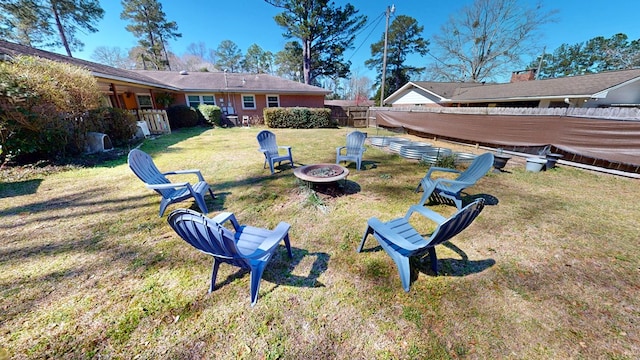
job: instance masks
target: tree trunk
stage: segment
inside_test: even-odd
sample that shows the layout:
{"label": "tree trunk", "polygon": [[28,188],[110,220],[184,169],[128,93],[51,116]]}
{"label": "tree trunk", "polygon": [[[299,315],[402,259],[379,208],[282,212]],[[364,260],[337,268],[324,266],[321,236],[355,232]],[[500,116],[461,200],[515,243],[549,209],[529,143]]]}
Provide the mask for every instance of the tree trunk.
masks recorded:
{"label": "tree trunk", "polygon": [[67,40],[63,26],[62,26],[57,7],[57,1],[53,0],[51,0],[50,3],[52,12],[53,12],[56,23],[59,33],[62,42],[69,57],[73,57]]}
{"label": "tree trunk", "polygon": [[303,72],[304,80],[305,84],[310,84],[310,80],[311,56],[311,41],[308,39],[303,39]]}

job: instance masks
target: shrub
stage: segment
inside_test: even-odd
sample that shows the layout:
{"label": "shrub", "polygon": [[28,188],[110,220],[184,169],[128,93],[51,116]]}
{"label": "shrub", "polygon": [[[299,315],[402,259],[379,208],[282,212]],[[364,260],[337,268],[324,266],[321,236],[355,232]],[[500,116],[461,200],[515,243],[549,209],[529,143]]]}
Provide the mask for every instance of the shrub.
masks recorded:
{"label": "shrub", "polygon": [[198,106],[198,109],[202,114],[206,121],[210,125],[217,126],[221,126],[221,117],[222,113],[220,107],[215,105],[202,104]]}
{"label": "shrub", "polygon": [[174,129],[188,127],[192,127],[197,126],[200,122],[201,124],[199,112],[195,108],[184,105],[176,105],[168,108],[167,110],[167,114],[171,128]]}
{"label": "shrub", "polygon": [[175,101],[174,95],[170,93],[157,93],[155,96],[155,100],[157,104],[166,109],[168,107]]}
{"label": "shrub", "polygon": [[65,151],[78,152],[82,149],[84,136],[82,119],[86,114],[87,110],[97,108],[102,96],[96,81],[89,71],[69,64],[56,62],[35,57],[20,56],[9,62],[0,62],[0,145],[2,149],[0,160],[4,161],[10,158],[25,157],[30,159],[51,158],[65,153]]}
{"label": "shrub", "polygon": [[101,108],[89,111],[86,123],[85,133],[90,131],[103,133],[107,134],[112,142],[116,146],[120,146],[128,143],[135,134],[136,130],[136,117],[128,111],[122,109],[106,107]]}
{"label": "shrub", "polygon": [[452,154],[450,155],[444,155],[439,157],[436,161],[435,166],[440,167],[454,169],[456,168],[456,156]]}
{"label": "shrub", "polygon": [[334,127],[338,124],[331,118],[331,112],[329,109],[319,108],[306,108],[297,107],[293,108],[265,108],[263,112],[265,124],[269,127],[274,128],[323,128]]}

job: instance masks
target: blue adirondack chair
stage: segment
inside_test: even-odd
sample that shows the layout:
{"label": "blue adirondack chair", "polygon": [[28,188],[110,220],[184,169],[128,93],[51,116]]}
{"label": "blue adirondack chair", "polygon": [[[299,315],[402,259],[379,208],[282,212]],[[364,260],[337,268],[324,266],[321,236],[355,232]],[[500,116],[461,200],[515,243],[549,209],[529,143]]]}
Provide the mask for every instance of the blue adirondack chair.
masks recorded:
{"label": "blue adirondack chair", "polygon": [[[465,171],[461,171],[454,169],[438,167],[431,167],[416,188],[416,193],[422,188],[424,192],[418,204],[425,205],[430,198],[444,203],[448,199],[453,201],[458,210],[462,208],[461,192],[465,189],[472,186],[490,170],[493,164],[494,157],[492,153],[488,152],[476,157]],[[439,178],[434,178],[433,173],[438,172],[446,172],[457,173],[458,175],[455,179]]]}
{"label": "blue adirondack chair", "polygon": [[[209,185],[204,179],[200,171],[196,169],[162,172],[157,168],[152,159],[148,154],[138,149],[134,149],[129,152],[128,159],[128,164],[134,174],[144,182],[146,187],[155,191],[162,196],[159,213],[160,218],[163,215],[168,205],[173,203],[182,201],[192,197],[194,198],[198,206],[203,213],[209,213],[205,201],[204,197],[208,190],[212,198],[216,198]],[[184,182],[172,183],[168,180],[167,175],[178,175],[181,174],[195,174],[198,178],[198,182],[192,184],[188,182]]]}
{"label": "blue adirondack chair", "polygon": [[[277,163],[280,165],[282,161],[289,161],[293,169],[294,165],[290,146],[278,146],[276,140],[275,134],[267,130],[263,130],[258,133],[257,138],[259,145],[259,150],[265,155],[265,161],[263,167],[264,169],[268,163],[272,175],[274,172],[274,164]],[[279,149],[284,149],[287,154],[280,154]]]}
{"label": "blue adirondack chair", "polygon": [[364,143],[366,138],[365,134],[359,131],[353,131],[347,135],[346,142],[346,146],[341,146],[336,148],[336,165],[343,161],[349,161],[356,162],[356,169],[360,171],[361,165],[362,157],[365,150]]}
{"label": "blue adirondack chair", "polygon": [[[289,258],[293,258],[288,233],[290,225],[281,221],[274,230],[270,230],[239,224],[233,213],[227,212],[220,213],[213,218],[209,218],[202,214],[186,209],[178,209],[171,212],[167,220],[169,224],[180,237],[195,248],[214,257],[209,294],[214,290],[218,270],[220,263],[227,263],[245,269],[249,269],[251,278],[250,283],[251,303],[253,307],[257,301],[261,277],[265,268],[281,241],[284,240],[288,252]],[[233,230],[229,229],[222,224],[228,221],[232,224]]]}
{"label": "blue adirondack chair", "polygon": [[[396,263],[404,290],[408,292],[410,288],[410,257],[420,257],[426,253],[430,255],[431,268],[437,275],[437,258],[435,246],[449,240],[469,226],[480,213],[484,206],[484,199],[480,198],[465,207],[449,218],[443,216],[421,205],[415,205],[410,208],[404,217],[385,222],[374,217],[369,219],[367,228],[357,251],[361,253],[368,235],[372,234],[382,247]],[[438,224],[434,232],[426,239],[409,223],[409,219],[415,211]]]}

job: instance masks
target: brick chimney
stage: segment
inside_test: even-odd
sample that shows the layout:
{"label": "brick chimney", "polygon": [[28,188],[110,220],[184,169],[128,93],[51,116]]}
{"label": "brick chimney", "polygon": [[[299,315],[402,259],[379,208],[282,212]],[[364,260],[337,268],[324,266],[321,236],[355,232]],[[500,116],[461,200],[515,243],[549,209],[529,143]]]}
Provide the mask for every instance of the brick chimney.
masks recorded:
{"label": "brick chimney", "polygon": [[511,83],[527,81],[535,80],[536,70],[537,69],[526,69],[528,70],[524,70],[516,71],[512,72],[511,80],[510,81]]}

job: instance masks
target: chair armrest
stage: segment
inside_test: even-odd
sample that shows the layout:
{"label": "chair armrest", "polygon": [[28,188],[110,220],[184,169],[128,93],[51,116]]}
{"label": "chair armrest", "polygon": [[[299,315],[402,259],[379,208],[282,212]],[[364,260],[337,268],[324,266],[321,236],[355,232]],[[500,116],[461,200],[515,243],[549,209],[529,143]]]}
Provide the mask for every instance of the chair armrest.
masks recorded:
{"label": "chair armrest", "polygon": [[238,231],[239,227],[239,225],[235,216],[232,212],[222,212],[211,218],[209,219],[221,225],[226,221],[230,221],[231,222],[233,226],[235,231]]}
{"label": "chair armrest", "polygon": [[191,174],[195,174],[199,177],[199,181],[205,181],[199,169],[187,169],[185,170],[179,170],[167,172],[164,172],[163,175],[172,175]]}
{"label": "chair armrest", "polygon": [[432,173],[437,171],[442,172],[456,173],[460,174],[462,172],[460,171],[455,169],[439,167],[430,167],[430,168],[426,174],[425,177],[430,178],[430,177]]}
{"label": "chair armrest", "polygon": [[401,236],[390,229],[390,227],[376,218],[370,218],[368,221],[368,226],[372,228],[374,236],[378,234],[383,237],[390,242],[406,250],[413,251],[422,248],[426,245],[426,240],[424,244],[414,244],[408,241]]}
{"label": "chair armrest", "polygon": [[458,185],[461,189],[469,187],[475,184],[475,182],[463,181],[456,180],[452,179],[440,178],[438,178],[434,180],[434,185],[436,188],[438,184],[443,183],[450,185],[448,186],[454,185]]}
{"label": "chair armrest", "polygon": [[414,205],[410,207],[405,216],[405,219],[408,220],[412,214],[416,212],[425,217],[431,220],[439,225],[447,220],[447,218],[436,212],[432,210],[421,205]]}
{"label": "chair armrest", "polygon": [[178,183],[158,184],[149,184],[145,183],[145,186],[150,189],[157,190],[175,189],[185,187],[190,187],[190,184],[187,182],[182,182]]}
{"label": "chair armrest", "polygon": [[288,155],[291,156],[291,152],[292,148],[291,146],[278,146],[279,149],[283,149],[286,150]]}
{"label": "chair armrest", "polygon": [[262,242],[254,252],[245,258],[251,259],[255,259],[263,257],[266,254],[270,253],[275,246],[287,236],[290,228],[290,224],[284,222],[280,222],[277,226]]}

